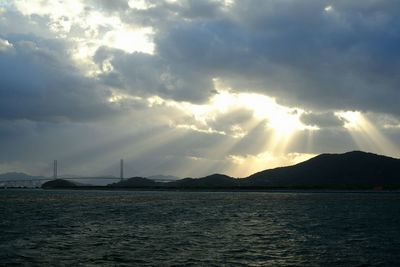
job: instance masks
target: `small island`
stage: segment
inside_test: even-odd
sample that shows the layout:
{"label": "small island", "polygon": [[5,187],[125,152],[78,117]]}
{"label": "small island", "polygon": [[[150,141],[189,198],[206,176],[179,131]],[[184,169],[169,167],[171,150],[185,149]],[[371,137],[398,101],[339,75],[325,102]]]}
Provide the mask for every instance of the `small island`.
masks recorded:
{"label": "small island", "polygon": [[54,180],[53,180],[46,182],[42,185],[42,188],[46,189],[57,188],[73,188],[78,186],[77,184],[71,181],[70,181],[63,179],[56,179]]}

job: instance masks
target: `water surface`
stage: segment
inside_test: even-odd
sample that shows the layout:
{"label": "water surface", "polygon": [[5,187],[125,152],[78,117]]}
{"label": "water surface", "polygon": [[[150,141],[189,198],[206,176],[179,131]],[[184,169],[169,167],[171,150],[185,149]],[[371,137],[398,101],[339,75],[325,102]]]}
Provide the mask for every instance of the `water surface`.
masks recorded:
{"label": "water surface", "polygon": [[85,266],[373,266],[400,266],[400,193],[317,193],[231,192],[190,192],[88,191],[14,190],[0,190],[0,265],[45,266],[70,265]]}

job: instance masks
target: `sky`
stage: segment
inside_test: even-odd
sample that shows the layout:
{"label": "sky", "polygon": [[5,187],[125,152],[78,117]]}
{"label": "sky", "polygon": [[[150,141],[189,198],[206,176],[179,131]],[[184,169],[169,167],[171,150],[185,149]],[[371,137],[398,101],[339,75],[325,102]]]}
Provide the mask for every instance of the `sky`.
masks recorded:
{"label": "sky", "polygon": [[361,150],[396,157],[400,157],[400,6],[400,1],[358,0],[239,0],[56,0],[0,0],[0,173],[13,171],[24,172],[34,175],[52,176],[52,161],[57,158],[60,175],[119,175],[119,159],[124,158],[126,177],[164,174],[182,177],[199,177],[214,173],[223,173],[236,177],[245,177],[255,172],[270,168],[295,164],[321,153],[341,153],[354,150]]}

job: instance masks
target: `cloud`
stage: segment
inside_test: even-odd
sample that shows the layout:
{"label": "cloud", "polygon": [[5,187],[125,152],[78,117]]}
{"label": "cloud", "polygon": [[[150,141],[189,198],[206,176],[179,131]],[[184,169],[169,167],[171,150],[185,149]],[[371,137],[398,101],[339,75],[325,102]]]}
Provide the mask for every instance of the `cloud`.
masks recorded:
{"label": "cloud", "polygon": [[[264,1],[254,5],[253,1],[236,1],[229,5],[222,1],[169,1],[154,0],[143,2],[146,8],[130,8],[127,1],[114,1],[110,3],[103,1],[91,1],[79,2],[81,19],[68,18],[73,27],[84,26],[94,17],[98,18],[96,26],[91,28],[95,33],[101,25],[112,27],[102,33],[98,32],[92,37],[101,39],[98,44],[104,44],[95,55],[96,63],[100,65],[107,58],[113,68],[112,72],[100,74],[100,78],[108,85],[117,86],[137,95],[152,94],[181,101],[204,102],[214,93],[213,78],[218,77],[234,90],[261,93],[277,98],[277,102],[290,106],[296,106],[308,110],[317,109],[370,111],[398,115],[399,109],[396,100],[399,96],[399,80],[394,71],[398,68],[399,54],[396,48],[399,44],[396,10],[399,5],[393,2],[337,1],[333,4],[313,0],[301,1]],[[104,46],[111,45],[101,38],[116,29],[118,20],[121,28],[146,26],[154,30],[151,38],[154,43],[154,55],[135,53],[122,53]],[[37,22],[53,9],[43,7],[43,12],[30,13],[30,19]],[[49,17],[57,21],[63,18],[57,14]]]}
{"label": "cloud", "polygon": [[130,1],[124,0],[115,0],[111,1],[105,0],[88,0],[84,2],[88,5],[86,6],[89,7],[91,6],[107,12],[122,11],[128,9],[129,7],[128,2]]}
{"label": "cloud", "polygon": [[320,128],[335,127],[340,127],[344,125],[344,121],[342,120],[332,112],[326,112],[324,113],[308,113],[302,114],[300,118],[302,122],[306,124],[307,125],[316,126]]}
{"label": "cloud", "polygon": [[107,63],[111,64],[112,71],[101,73],[98,78],[107,85],[122,89],[133,95],[148,96],[152,96],[157,95],[164,98],[168,98],[179,101],[201,102],[207,100],[212,94],[213,85],[212,80],[199,75],[196,70],[182,66],[171,64],[160,57],[138,52],[132,53],[126,53],[120,50],[102,47],[96,53],[94,60],[100,67]]}
{"label": "cloud", "polygon": [[[0,145],[5,152],[0,158],[0,166],[22,166],[23,162],[34,161],[36,167],[58,157],[66,173],[113,173],[121,157],[126,159],[128,174],[135,175],[169,174],[195,176],[224,171],[233,175],[242,172],[233,165],[238,162],[264,168],[295,161],[303,156],[325,152],[342,152],[354,149],[379,147],[374,137],[395,143],[400,140],[399,114],[400,80],[398,73],[400,58],[399,20],[397,12],[400,4],[393,1],[343,1],[326,2],[314,0],[296,1],[221,1],[153,0],[132,2],[87,0],[67,2],[17,0],[0,6]],[[349,122],[338,114],[359,114],[364,124],[352,129],[346,128]]]}
{"label": "cloud", "polygon": [[11,37],[6,41],[15,49],[0,54],[0,71],[3,77],[0,82],[1,89],[0,94],[0,118],[9,119],[48,120],[52,121],[65,120],[75,120],[80,121],[100,117],[112,112],[106,101],[109,92],[94,81],[83,76],[70,60],[63,44],[56,40],[42,39],[34,36],[16,35]]}
{"label": "cloud", "polygon": [[13,48],[12,44],[9,43],[8,40],[0,39],[0,53],[2,53],[7,52]]}
{"label": "cloud", "polygon": [[[350,2],[336,1],[329,13],[325,11],[325,3],[318,1],[264,1],[254,5],[254,1],[236,1],[230,8],[223,11],[218,5],[201,16],[192,15],[188,20],[179,19],[183,14],[178,3],[173,7],[178,11],[176,17],[169,15],[160,16],[163,20],[156,20],[157,6],[144,11],[134,11],[141,14],[143,22],[155,28],[156,53],[159,59],[167,65],[177,80],[190,76],[190,80],[179,93],[170,97],[182,96],[182,91],[192,91],[198,95],[199,90],[203,91],[202,98],[181,97],[188,100],[205,99],[212,86],[206,82],[217,76],[237,91],[247,90],[263,93],[277,98],[278,102],[307,109],[354,109],[396,114],[400,112],[396,100],[399,96],[399,86],[400,81],[394,72],[398,67],[400,55],[395,47],[399,46],[397,15],[392,11],[400,8],[394,3],[354,1]],[[201,88],[188,86],[192,81],[202,84]],[[219,10],[215,17],[215,10]]]}

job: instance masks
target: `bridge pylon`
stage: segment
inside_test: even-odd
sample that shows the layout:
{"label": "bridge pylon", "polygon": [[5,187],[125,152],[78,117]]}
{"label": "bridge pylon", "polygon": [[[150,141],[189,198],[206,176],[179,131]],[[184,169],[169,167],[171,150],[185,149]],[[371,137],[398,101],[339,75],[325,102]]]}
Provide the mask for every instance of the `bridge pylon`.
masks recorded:
{"label": "bridge pylon", "polygon": [[58,173],[58,164],[57,160],[54,160],[53,165],[53,179],[57,179]]}
{"label": "bridge pylon", "polygon": [[123,181],[124,177],[124,161],[122,158],[120,161],[120,180]]}

